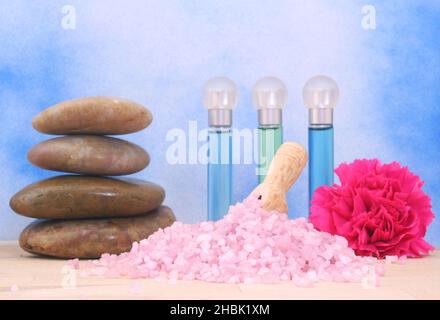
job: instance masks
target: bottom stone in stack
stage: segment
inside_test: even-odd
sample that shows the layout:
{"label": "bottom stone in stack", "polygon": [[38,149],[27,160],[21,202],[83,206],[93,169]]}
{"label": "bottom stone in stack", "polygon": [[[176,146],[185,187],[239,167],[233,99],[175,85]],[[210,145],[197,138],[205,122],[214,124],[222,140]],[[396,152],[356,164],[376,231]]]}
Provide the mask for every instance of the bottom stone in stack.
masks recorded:
{"label": "bottom stone in stack", "polygon": [[160,228],[164,228],[169,226],[175,221],[175,217],[171,209],[165,206],[162,206],[157,209],[139,216],[119,218],[82,219],[74,220],[49,220],[37,221],[31,224],[21,233],[19,242],[22,249],[31,253],[61,258],[83,258],[88,259],[100,257],[104,253],[119,254],[130,250],[133,242],[143,240]]}

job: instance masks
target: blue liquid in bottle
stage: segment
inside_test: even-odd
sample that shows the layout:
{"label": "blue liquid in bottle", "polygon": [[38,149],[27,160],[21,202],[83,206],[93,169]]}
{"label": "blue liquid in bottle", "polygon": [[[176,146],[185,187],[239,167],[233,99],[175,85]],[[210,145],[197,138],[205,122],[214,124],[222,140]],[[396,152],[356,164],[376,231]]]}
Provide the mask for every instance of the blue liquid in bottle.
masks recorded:
{"label": "blue liquid in bottle", "polygon": [[221,219],[227,213],[232,200],[232,139],[231,128],[209,128],[208,143],[209,147],[208,152],[208,220],[215,221]]}
{"label": "blue liquid in bottle", "polygon": [[332,125],[314,125],[309,127],[309,133],[308,137],[309,145],[309,206],[315,190],[322,185],[333,185],[334,181],[334,134]]}

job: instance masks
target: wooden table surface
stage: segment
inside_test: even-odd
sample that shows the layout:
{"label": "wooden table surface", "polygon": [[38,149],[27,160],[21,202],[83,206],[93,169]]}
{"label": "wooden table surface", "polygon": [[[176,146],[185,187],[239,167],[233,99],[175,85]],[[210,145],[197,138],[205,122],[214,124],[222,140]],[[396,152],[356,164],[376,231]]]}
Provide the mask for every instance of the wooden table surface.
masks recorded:
{"label": "wooden table surface", "polygon": [[197,281],[178,281],[174,283],[152,280],[87,278],[80,277],[76,271],[68,268],[62,268],[67,263],[63,260],[40,258],[26,253],[19,248],[16,242],[0,242],[0,299],[440,299],[440,250],[435,251],[432,255],[421,259],[409,259],[404,265],[385,263],[386,271],[385,276],[381,277],[379,286],[374,288],[357,283],[318,283],[312,288],[299,288],[290,283],[256,285],[216,284]]}

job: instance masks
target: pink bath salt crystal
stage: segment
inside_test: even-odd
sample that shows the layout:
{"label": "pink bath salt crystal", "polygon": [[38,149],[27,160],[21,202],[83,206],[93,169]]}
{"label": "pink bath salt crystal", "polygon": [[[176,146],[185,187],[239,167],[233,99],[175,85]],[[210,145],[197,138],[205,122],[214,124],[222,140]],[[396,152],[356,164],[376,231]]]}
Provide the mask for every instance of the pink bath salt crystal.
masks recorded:
{"label": "pink bath salt crystal", "polygon": [[209,242],[203,242],[200,244],[200,248],[201,248],[206,251],[211,248],[211,246]]}
{"label": "pink bath salt crystal", "polygon": [[354,276],[353,272],[352,272],[351,268],[345,268],[341,270],[341,274],[344,280],[345,281],[350,282],[350,281]]}
{"label": "pink bath salt crystal", "polygon": [[332,277],[330,273],[324,271],[320,271],[322,272],[319,272],[319,279],[323,281],[330,282],[328,281],[332,281]]}
{"label": "pink bath salt crystal", "polygon": [[190,273],[188,273],[184,275],[183,276],[181,280],[190,281],[194,280],[195,279],[194,274]]}
{"label": "pink bath salt crystal", "polygon": [[15,284],[14,284],[10,287],[10,291],[12,292],[16,292],[19,291],[19,286]]}
{"label": "pink bath salt crystal", "polygon": [[245,244],[244,244],[243,248],[248,252],[252,252],[256,249],[255,248],[252,244],[247,243]]}
{"label": "pink bath salt crystal", "polygon": [[179,279],[179,274],[177,270],[175,270],[171,271],[168,275],[168,279],[171,280],[175,280]]}
{"label": "pink bath salt crystal", "polygon": [[330,248],[326,249],[323,253],[322,251],[321,256],[325,258],[326,260],[330,260],[334,255],[332,250],[333,249]]}
{"label": "pink bath salt crystal", "polygon": [[394,255],[395,256],[391,256],[389,255],[385,257],[386,263],[389,264],[396,263],[399,259],[399,257]]}
{"label": "pink bath salt crystal", "polygon": [[385,269],[384,265],[380,264],[377,264],[374,266],[376,274],[380,276],[383,276],[385,273]]}
{"label": "pink bath salt crystal", "polygon": [[199,228],[200,226],[200,230],[207,232],[209,232],[213,230],[214,228],[214,222],[210,221],[206,221],[208,222],[201,222]]}
{"label": "pink bath salt crystal", "polygon": [[290,275],[286,273],[282,273],[279,278],[281,282],[282,281],[287,281],[291,279]]}
{"label": "pink bath salt crystal", "polygon": [[300,287],[304,287],[308,288],[313,287],[314,283],[314,282],[306,277],[303,277],[296,275],[293,278],[293,282],[296,286]]}
{"label": "pink bath salt crystal", "polygon": [[311,270],[306,273],[306,278],[309,280],[314,282],[317,281],[318,277],[317,276],[317,272],[315,270]]}
{"label": "pink bath salt crystal", "polygon": [[253,277],[249,276],[251,277],[246,277],[243,279],[243,283],[246,284],[250,284],[259,283],[260,281],[257,277]]}
{"label": "pink bath salt crystal", "polygon": [[399,258],[397,262],[399,264],[405,264],[407,260],[407,256],[405,255],[404,255],[400,257]]}
{"label": "pink bath salt crystal", "polygon": [[217,245],[221,247],[225,246],[226,244],[226,240],[223,238],[219,238],[217,235],[216,239],[217,241]]}
{"label": "pink bath salt crystal", "polygon": [[263,267],[259,269],[257,273],[259,276],[263,276],[270,273],[271,270],[270,269],[266,267]]}
{"label": "pink bath salt crystal", "polygon": [[131,251],[129,252],[133,253],[137,253],[139,248],[139,244],[138,242],[134,242],[132,245]]}
{"label": "pink bath salt crystal", "polygon": [[233,284],[241,282],[240,279],[241,278],[237,275],[230,275],[229,280],[228,278],[227,283],[233,283]]}
{"label": "pink bath salt crystal", "polygon": [[342,254],[338,254],[340,255],[338,256],[340,261],[345,264],[347,264],[351,262],[353,260],[350,257]]}
{"label": "pink bath salt crystal", "polygon": [[[273,237],[268,237],[266,240],[267,245],[271,247],[274,247],[276,244],[275,239],[274,241]],[[274,231],[273,233],[275,234],[275,230],[272,231]]]}
{"label": "pink bath salt crystal", "polygon": [[344,248],[347,248],[348,246],[348,242],[346,238],[345,240],[345,238],[338,235],[333,236],[335,237],[335,243],[339,245]]}
{"label": "pink bath salt crystal", "polygon": [[272,249],[268,246],[264,248],[263,251],[261,251],[260,257],[263,259],[268,259],[272,258]]}
{"label": "pink bath salt crystal", "polygon": [[268,283],[266,284],[273,283],[271,284],[276,283],[280,282],[280,281],[279,277],[274,274],[268,273],[266,273],[266,274],[260,277],[260,282],[263,283]]}
{"label": "pink bath salt crystal", "polygon": [[80,264],[79,259],[72,259],[68,261],[67,265],[76,270],[80,269]]}
{"label": "pink bath salt crystal", "polygon": [[199,234],[201,235],[197,236],[197,242],[206,242],[211,240],[212,239],[212,235],[210,234]]}

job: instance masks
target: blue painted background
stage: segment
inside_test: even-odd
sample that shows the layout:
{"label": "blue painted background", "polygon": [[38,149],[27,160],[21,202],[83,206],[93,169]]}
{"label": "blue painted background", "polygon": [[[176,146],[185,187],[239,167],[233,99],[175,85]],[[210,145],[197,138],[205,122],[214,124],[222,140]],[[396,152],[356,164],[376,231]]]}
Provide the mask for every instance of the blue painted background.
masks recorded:
{"label": "blue painted background", "polygon": [[[25,161],[29,147],[49,137],[33,131],[31,124],[33,116],[50,105],[63,100],[90,95],[111,95],[129,98],[149,106],[155,117],[153,124],[145,131],[124,137],[148,149],[152,157],[151,166],[135,176],[161,183],[167,190],[166,203],[174,209],[178,219],[187,222],[201,221],[206,215],[206,171],[203,165],[168,165],[165,160],[166,149],[171,144],[164,139],[171,128],[187,129],[188,120],[197,120],[200,128],[206,126],[206,113],[201,103],[201,86],[213,75],[227,75],[239,84],[240,102],[235,113],[235,127],[240,128],[254,128],[257,117],[251,103],[250,90],[255,81],[264,75],[275,75],[284,80],[289,90],[289,103],[285,111],[285,138],[305,144],[307,115],[302,103],[301,91],[304,80],[318,73],[329,74],[339,82],[341,99],[336,111],[336,163],[361,158],[377,157],[386,162],[396,159],[426,180],[425,191],[431,195],[435,214],[440,208],[440,20],[440,1],[251,1],[69,1],[1,1],[0,5],[0,103],[1,107],[0,168],[2,175],[0,193],[0,239],[14,239],[31,220],[14,214],[8,207],[9,198],[27,184],[54,174],[35,168]],[[235,170],[234,200],[241,200],[256,184],[253,165],[240,165]],[[304,174],[288,195],[290,210],[299,216],[306,216],[307,182]],[[361,26],[361,7],[366,4],[374,5],[377,11],[377,30],[364,30]],[[65,30],[61,27],[62,7],[68,3],[76,8],[76,30]],[[435,245],[440,246],[440,219],[436,218],[429,230],[428,240]]]}

